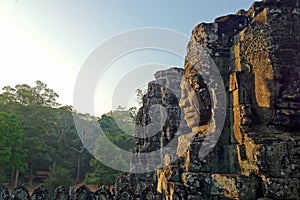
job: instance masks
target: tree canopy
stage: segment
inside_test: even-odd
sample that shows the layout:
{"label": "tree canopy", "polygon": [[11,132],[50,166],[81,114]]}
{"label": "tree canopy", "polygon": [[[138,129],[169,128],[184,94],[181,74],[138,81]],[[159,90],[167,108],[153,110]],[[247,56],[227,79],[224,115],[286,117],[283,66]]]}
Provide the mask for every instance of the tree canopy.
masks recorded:
{"label": "tree canopy", "polygon": [[[110,184],[122,172],[109,168],[97,160],[86,150],[86,146],[82,142],[82,138],[93,141],[95,147],[94,151],[100,155],[106,152],[110,152],[110,149],[104,149],[101,140],[93,138],[89,135],[89,130],[77,130],[74,121],[74,116],[79,116],[83,123],[88,123],[91,119],[96,120],[97,124],[94,128],[100,126],[102,130],[99,134],[106,137],[117,146],[125,150],[131,151],[135,147],[135,143],[133,135],[134,131],[136,107],[128,110],[122,107],[119,109],[103,115],[99,118],[86,114],[77,113],[71,106],[61,106],[57,101],[58,95],[44,83],[40,81],[36,81],[34,86],[30,86],[26,84],[20,84],[13,87],[9,86],[5,86],[0,96],[0,172],[2,179],[0,177],[0,183],[10,178],[10,183],[15,185],[40,183],[44,182],[46,186],[50,189],[59,183],[64,184],[61,179],[63,174],[67,175],[63,178],[70,184],[70,179],[74,183],[82,181],[85,179],[87,183],[104,184]],[[47,172],[48,179],[39,175],[42,172]],[[125,162],[123,167],[128,167]]]}
{"label": "tree canopy", "polygon": [[22,149],[25,141],[24,136],[24,131],[20,125],[20,123],[15,116],[16,115],[6,113],[4,112],[0,112],[0,139],[1,137],[0,144],[0,169],[2,172],[2,179],[5,179],[5,171],[11,168],[24,172],[27,167],[26,159],[27,155],[27,151]]}

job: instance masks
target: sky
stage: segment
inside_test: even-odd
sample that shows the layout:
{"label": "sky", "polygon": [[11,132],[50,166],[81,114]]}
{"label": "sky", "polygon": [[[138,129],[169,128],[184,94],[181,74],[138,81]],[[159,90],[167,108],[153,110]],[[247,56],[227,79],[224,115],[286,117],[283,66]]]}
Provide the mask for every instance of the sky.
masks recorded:
{"label": "sky", "polygon": [[[201,22],[212,22],[216,17],[234,13],[240,9],[248,9],[254,1],[250,0],[193,0],[189,1],[169,0],[160,1],[156,0],[147,1],[133,0],[121,1],[87,0],[83,1],[75,0],[0,0],[0,89],[7,85],[13,86],[24,83],[34,86],[34,81],[39,80],[47,84],[52,89],[59,94],[58,102],[64,105],[73,105],[74,99],[74,89],[79,74],[83,66],[97,48],[109,40],[128,31],[150,27],[157,27],[175,31],[187,37],[186,45],[193,28]],[[148,49],[141,50],[122,55],[111,62],[106,74],[98,80],[94,96],[94,113],[98,116],[115,108],[112,102],[113,91],[119,81],[132,71],[142,66],[151,64],[150,69],[164,69],[170,66],[183,66],[183,58],[166,52]],[[131,107],[134,103],[134,90],[128,96],[127,104],[120,106]],[[147,81],[154,79],[149,71],[150,76],[144,77],[144,84],[138,83],[136,88],[145,88]],[[136,76],[143,77],[143,74],[139,75],[136,71]],[[103,58],[106,56],[104,52]]]}

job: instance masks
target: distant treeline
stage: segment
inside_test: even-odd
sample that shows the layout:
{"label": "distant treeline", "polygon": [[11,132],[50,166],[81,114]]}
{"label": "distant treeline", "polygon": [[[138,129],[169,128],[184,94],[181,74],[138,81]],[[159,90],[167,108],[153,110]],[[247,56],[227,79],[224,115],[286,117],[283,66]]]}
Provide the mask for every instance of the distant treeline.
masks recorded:
{"label": "distant treeline", "polygon": [[[133,132],[134,128],[135,108],[128,110],[121,108],[115,111],[105,114],[98,118],[87,114],[78,113],[70,106],[62,106],[57,103],[58,94],[48,88],[46,84],[40,81],[36,81],[33,87],[26,84],[16,85],[15,87],[5,86],[0,96],[0,184],[4,183],[15,187],[19,185],[26,185],[30,186],[36,183],[43,183],[48,190],[54,190],[57,186],[62,185],[68,186],[85,180],[86,182],[100,185],[105,184],[112,184],[115,178],[120,175],[120,172],[107,167],[100,162],[93,158],[91,154],[86,150],[77,133],[73,118],[73,113],[85,120],[97,120],[101,126],[103,133],[114,143],[123,149],[129,150],[135,146],[134,137],[124,132]],[[120,129],[115,120],[116,117],[125,121],[126,126]],[[95,151],[101,152],[101,144],[95,143]],[[85,137],[89,136],[87,131]]]}

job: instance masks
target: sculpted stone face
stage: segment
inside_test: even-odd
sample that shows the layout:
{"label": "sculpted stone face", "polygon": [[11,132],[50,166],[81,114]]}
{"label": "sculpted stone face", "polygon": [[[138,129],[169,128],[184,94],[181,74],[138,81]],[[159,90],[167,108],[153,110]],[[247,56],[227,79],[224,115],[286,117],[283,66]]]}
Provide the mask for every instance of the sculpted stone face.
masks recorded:
{"label": "sculpted stone face", "polygon": [[209,92],[201,76],[195,72],[194,72],[192,67],[188,67],[185,71],[181,84],[181,98],[179,104],[179,106],[183,109],[184,113],[184,117],[189,127],[195,132],[198,128],[200,126],[207,124],[210,119],[211,115],[211,104],[210,99]]}
{"label": "sculpted stone face", "polygon": [[[237,63],[237,70],[241,73],[247,71],[249,72],[248,81],[240,81],[239,86],[241,87],[247,88],[249,96],[245,97],[252,100],[246,103],[251,104],[254,111],[259,125],[265,126],[267,125],[292,126],[299,125],[298,114],[295,113],[300,109],[299,102],[300,97],[299,93],[300,89],[298,58],[299,48],[294,44],[294,40],[285,40],[290,37],[284,34],[282,35],[278,35],[276,41],[271,38],[280,30],[280,26],[274,25],[273,30],[266,26],[257,25],[257,27],[250,28],[240,33],[241,39],[241,49],[240,51],[236,49],[236,58],[241,61],[241,68]],[[281,23],[287,24],[290,22],[282,21]],[[238,57],[243,54],[244,59]]]}

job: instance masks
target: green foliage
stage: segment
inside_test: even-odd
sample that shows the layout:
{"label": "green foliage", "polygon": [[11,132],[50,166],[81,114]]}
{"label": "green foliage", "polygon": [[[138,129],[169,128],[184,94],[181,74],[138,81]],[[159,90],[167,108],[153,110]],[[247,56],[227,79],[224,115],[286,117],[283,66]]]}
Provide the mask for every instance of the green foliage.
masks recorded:
{"label": "green foliage", "polygon": [[[85,176],[88,183],[105,184],[112,183],[121,172],[110,168],[95,159],[92,158],[82,143],[81,139],[95,147],[94,152],[99,160],[111,155],[115,158],[110,164],[118,163],[119,167],[128,168],[128,166],[121,158],[119,148],[130,151],[135,147],[134,135],[136,111],[135,107],[127,110],[122,106],[117,110],[104,115],[99,118],[86,114],[76,113],[71,106],[64,106],[60,107],[56,100],[58,95],[45,84],[40,81],[36,81],[33,87],[26,84],[15,85],[15,87],[5,86],[0,96],[0,175],[4,182],[6,173],[11,171],[11,180],[15,179],[15,183],[25,181],[31,183],[41,180],[35,178],[36,172],[49,170],[49,166],[52,166],[50,176],[45,182],[50,189],[63,184],[67,186],[72,183],[70,177],[77,181],[85,174],[92,169],[94,170]],[[77,130],[75,126],[73,116],[79,116],[83,124],[83,130]],[[103,137],[107,139],[114,144],[113,148],[105,148]],[[103,131],[101,136],[95,130],[99,129],[99,122]],[[92,135],[90,133],[97,133],[96,135]],[[92,127],[91,122],[95,122]]]}
{"label": "green foliage", "polygon": [[15,115],[9,114],[4,112],[0,112],[0,139],[1,137],[0,144],[0,168],[2,172],[2,177],[4,174],[5,169],[10,168],[18,170],[22,172],[27,168],[26,158],[27,154],[27,151],[22,148],[24,144],[24,130],[21,128],[20,123],[16,118]]}
{"label": "green foliage", "polygon": [[100,135],[95,142],[94,150],[94,154],[95,158],[101,161],[105,161],[104,165],[105,164],[108,165],[113,168],[118,169],[128,170],[129,166],[128,165],[123,159],[121,156],[121,150],[115,145],[108,140],[112,140],[111,139],[104,135]]}
{"label": "green foliage", "polygon": [[[82,145],[76,131],[72,117],[73,111],[72,107],[68,106],[60,107],[56,107],[60,104],[56,103],[57,94],[45,84],[40,81],[36,81],[36,85],[32,87],[23,83],[14,87],[7,86],[3,88],[3,92],[0,96],[0,110],[15,115],[20,122],[20,126],[24,129],[24,144],[15,146],[29,155],[25,161],[28,170],[26,172],[30,177],[24,180],[32,183],[34,180],[36,171],[43,170],[41,171],[48,170],[50,165],[55,162],[66,168],[72,169],[72,174],[74,178],[80,169],[80,174],[90,170],[87,160],[91,160],[91,156],[82,149]],[[4,160],[11,156],[9,155],[10,149],[5,147],[6,152],[2,151],[4,155],[0,157]],[[20,168],[20,176],[22,180],[24,170]],[[10,166],[6,165],[10,168],[6,171],[10,171],[16,166]],[[79,167],[78,162],[79,156],[82,161]],[[23,160],[19,157],[12,157],[18,160]],[[80,149],[81,153],[79,153],[73,149],[77,150]],[[0,171],[0,175],[4,173]],[[16,162],[8,161],[12,163]]]}
{"label": "green foliage", "polygon": [[[131,151],[135,146],[135,141],[133,136],[126,133],[134,133],[134,121],[130,114],[130,111],[118,110],[101,116],[99,120],[100,125],[105,135],[100,135],[95,142],[94,151],[94,155],[96,159],[92,159],[90,162],[90,166],[94,169],[92,172],[87,174],[85,179],[87,183],[104,184],[111,184],[114,182],[115,178],[119,176],[121,172],[112,168],[108,167],[99,161],[105,160],[108,165],[118,169],[124,169],[124,170],[129,168],[128,164],[122,159],[120,152],[120,148],[124,150]],[[112,146],[106,145],[111,142]]]}
{"label": "green foliage", "polygon": [[36,81],[36,85],[34,87],[24,84],[17,85],[13,88],[9,86],[3,88],[4,92],[0,96],[1,101],[0,105],[0,109],[7,112],[15,114],[18,119],[21,123],[22,128],[25,130],[25,144],[22,146],[24,151],[28,151],[29,156],[27,161],[31,171],[36,169],[38,166],[46,169],[53,161],[50,154],[54,152],[58,146],[55,142],[57,136],[53,125],[55,122],[54,107],[58,105],[55,99],[59,96],[51,89],[47,88],[47,85],[40,81]]}
{"label": "green foliage", "polygon": [[110,140],[112,142],[122,149],[127,150],[129,151],[135,147],[134,133],[135,125],[135,119],[131,117],[130,112],[128,111],[116,111],[106,114],[102,115],[100,119],[99,120],[100,125],[103,131]]}
{"label": "green foliage", "polygon": [[55,188],[62,185],[66,187],[67,188],[71,186],[72,185],[71,172],[70,170],[55,164],[54,163],[50,169],[49,177],[48,178],[44,180],[44,184],[48,191],[54,191]]}
{"label": "green foliage", "polygon": [[25,106],[30,105],[41,105],[51,107],[56,107],[60,105],[56,102],[57,97],[58,99],[58,94],[53,91],[52,89],[48,88],[46,84],[40,81],[36,81],[34,87],[30,87],[29,85],[25,84],[16,85],[15,88],[9,87],[11,86],[6,86],[2,89],[5,91],[1,95],[0,99],[5,99],[5,103],[15,102]]}
{"label": "green foliage", "polygon": [[96,184],[100,185],[109,184],[113,184],[116,178],[121,175],[121,172],[119,171],[106,166],[99,161],[95,159],[92,159],[90,162],[90,166],[94,169],[93,172],[89,173],[86,174],[86,178],[85,180],[87,184]]}

